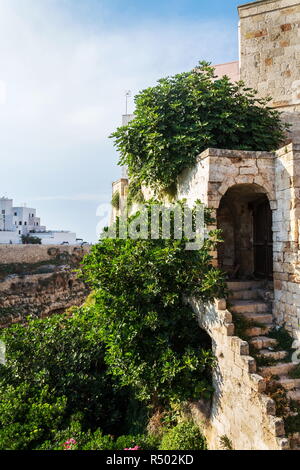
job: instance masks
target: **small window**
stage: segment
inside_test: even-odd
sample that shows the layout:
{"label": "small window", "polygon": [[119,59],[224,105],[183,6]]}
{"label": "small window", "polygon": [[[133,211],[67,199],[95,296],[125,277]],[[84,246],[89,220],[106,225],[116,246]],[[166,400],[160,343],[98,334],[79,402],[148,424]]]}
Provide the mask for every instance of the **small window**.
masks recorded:
{"label": "small window", "polygon": [[24,223],[25,227],[27,224],[26,220]]}
{"label": "small window", "polygon": [[36,225],[39,226],[39,223],[37,221]]}
{"label": "small window", "polygon": [[19,229],[19,235],[21,235],[21,231]]}
{"label": "small window", "polygon": [[19,221],[19,225],[21,226],[22,225],[22,221]]}
{"label": "small window", "polygon": [[14,216],[17,216],[17,212],[14,212]]}
{"label": "small window", "polygon": [[2,214],[4,215],[5,214],[5,210],[2,210]]}

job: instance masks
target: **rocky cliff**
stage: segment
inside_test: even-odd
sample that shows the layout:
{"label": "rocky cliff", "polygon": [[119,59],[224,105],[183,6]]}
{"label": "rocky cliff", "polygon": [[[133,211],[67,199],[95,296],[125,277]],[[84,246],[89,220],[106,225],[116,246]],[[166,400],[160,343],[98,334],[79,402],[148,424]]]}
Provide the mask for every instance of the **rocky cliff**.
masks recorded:
{"label": "rocky cliff", "polygon": [[82,304],[89,293],[87,286],[77,277],[76,270],[90,247],[53,246],[31,245],[10,246],[0,246],[0,327],[5,327],[12,323],[23,321],[29,315],[42,317],[61,312],[72,306]]}

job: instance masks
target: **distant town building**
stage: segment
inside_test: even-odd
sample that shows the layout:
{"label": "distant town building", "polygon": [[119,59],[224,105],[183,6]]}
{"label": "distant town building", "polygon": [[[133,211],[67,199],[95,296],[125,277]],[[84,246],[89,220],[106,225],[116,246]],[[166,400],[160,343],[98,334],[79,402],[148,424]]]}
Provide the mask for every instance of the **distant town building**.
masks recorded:
{"label": "distant town building", "polygon": [[46,245],[63,244],[76,245],[77,243],[76,234],[68,231],[47,231],[46,227],[41,225],[40,218],[36,216],[36,209],[23,206],[17,207],[13,206],[13,200],[8,198],[2,197],[0,200],[0,244],[22,244],[22,236],[31,236],[41,239],[41,243]]}

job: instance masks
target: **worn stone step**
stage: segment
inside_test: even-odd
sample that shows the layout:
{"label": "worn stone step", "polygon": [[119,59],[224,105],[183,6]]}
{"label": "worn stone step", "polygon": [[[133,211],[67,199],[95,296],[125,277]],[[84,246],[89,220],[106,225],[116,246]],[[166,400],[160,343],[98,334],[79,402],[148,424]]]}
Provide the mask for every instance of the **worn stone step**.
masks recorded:
{"label": "worn stone step", "polygon": [[260,327],[254,326],[247,329],[246,328],[245,335],[248,337],[256,337],[265,335],[269,333],[273,327],[273,324],[264,324],[264,327]]}
{"label": "worn stone step", "polygon": [[292,400],[300,402],[300,389],[296,389],[296,390],[289,391],[287,394],[288,398],[290,398]]}
{"label": "worn stone step", "polygon": [[259,357],[263,357],[267,359],[272,359],[277,360],[279,361],[284,359],[287,357],[288,353],[287,351],[271,351],[267,349],[262,349],[261,351],[260,349]]}
{"label": "worn stone step", "polygon": [[264,377],[273,376],[271,375],[285,376],[297,366],[295,364],[291,362],[292,363],[279,363],[275,365],[269,366],[260,367],[259,370],[259,374],[263,376]]}
{"label": "worn stone step", "polygon": [[277,344],[277,340],[275,339],[264,336],[256,336],[251,339],[250,342],[253,346],[254,348],[258,350],[263,349],[270,347],[275,347]]}
{"label": "worn stone step", "polygon": [[228,309],[234,313],[242,314],[245,313],[266,313],[268,312],[270,307],[269,306],[266,302],[261,301],[245,300],[234,300],[236,301],[231,301]]}
{"label": "worn stone step", "polygon": [[244,318],[250,322],[254,322],[259,324],[259,323],[264,325],[269,324],[273,321],[273,317],[271,314],[263,313],[244,313],[246,314],[241,314]]}
{"label": "worn stone step", "polygon": [[230,302],[230,300],[247,300],[260,299],[261,297],[260,291],[256,290],[249,289],[247,290],[240,290],[232,291],[228,298]]}
{"label": "worn stone step", "polygon": [[254,289],[263,288],[265,284],[265,281],[228,281],[227,284],[228,289],[232,291],[238,291],[250,289]]}
{"label": "worn stone step", "polygon": [[294,379],[287,376],[282,376],[278,381],[279,384],[281,385],[288,391],[298,388],[300,388],[300,379]]}

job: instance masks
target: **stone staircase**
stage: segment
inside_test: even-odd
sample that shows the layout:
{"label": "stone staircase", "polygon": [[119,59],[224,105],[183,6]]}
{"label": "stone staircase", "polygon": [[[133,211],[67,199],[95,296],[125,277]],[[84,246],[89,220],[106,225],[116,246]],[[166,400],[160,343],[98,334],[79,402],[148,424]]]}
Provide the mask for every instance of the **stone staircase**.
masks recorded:
{"label": "stone staircase", "polygon": [[[231,293],[228,300],[228,308],[234,316],[235,314],[249,322],[245,331],[245,338],[248,342],[250,350],[250,354],[256,359],[257,367],[257,373],[265,378],[266,382],[276,384],[282,387],[286,392],[286,396],[289,402],[293,401],[300,405],[300,379],[290,378],[289,373],[297,366],[288,360],[288,351],[278,349],[278,343],[276,339],[268,337],[268,334],[275,325],[273,321],[272,310],[272,293],[268,287],[268,281],[229,281],[228,286]],[[290,448],[294,450],[300,450],[300,428],[299,433],[295,433],[289,436]],[[288,410],[287,416],[293,416],[299,414]]]}

